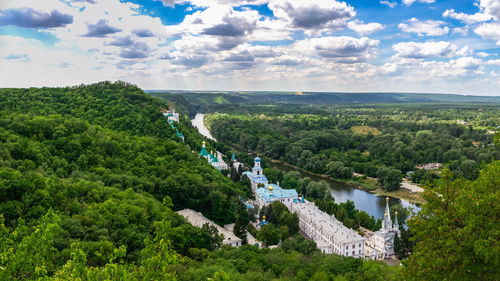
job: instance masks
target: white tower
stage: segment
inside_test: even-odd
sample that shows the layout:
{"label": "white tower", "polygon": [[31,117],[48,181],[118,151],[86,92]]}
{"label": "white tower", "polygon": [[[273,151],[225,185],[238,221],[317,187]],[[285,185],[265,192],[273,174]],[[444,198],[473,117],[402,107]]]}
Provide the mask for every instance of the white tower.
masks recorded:
{"label": "white tower", "polygon": [[252,172],[254,176],[262,176],[263,174],[261,164],[261,159],[258,157],[257,156],[254,160],[254,167],[252,168]]}

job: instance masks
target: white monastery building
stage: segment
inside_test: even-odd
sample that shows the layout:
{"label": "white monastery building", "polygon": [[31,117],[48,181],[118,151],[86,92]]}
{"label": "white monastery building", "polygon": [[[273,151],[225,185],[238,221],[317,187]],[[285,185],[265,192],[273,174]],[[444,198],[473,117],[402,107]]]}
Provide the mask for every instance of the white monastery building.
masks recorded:
{"label": "white monastery building", "polygon": [[235,247],[240,247],[242,244],[242,240],[238,237],[231,231],[216,224],[212,221],[203,216],[200,212],[197,212],[191,209],[185,209],[176,212],[185,218],[192,225],[200,228],[206,224],[213,226],[217,228],[219,234],[222,234],[224,238],[222,243],[228,245]]}
{"label": "white monastery building", "polygon": [[251,186],[256,198],[255,203],[260,209],[274,201],[280,201],[292,212],[296,213],[299,218],[299,225],[304,234],[316,242],[317,246],[323,253],[334,254],[351,257],[360,258],[383,259],[395,253],[393,244],[396,233],[399,234],[399,226],[396,218],[393,225],[390,217],[388,199],[386,203],[386,209],[382,227],[379,231],[374,232],[370,238],[366,239],[360,235],[354,230],[347,227],[333,216],[322,211],[313,203],[303,199],[297,193],[295,189],[285,189],[277,184],[270,184],[263,172],[261,165],[261,159],[257,156],[254,161],[254,166],[251,172],[244,172],[243,175],[247,176],[251,182]]}
{"label": "white monastery building", "polygon": [[314,203],[304,200],[304,203],[290,204],[289,210],[295,213],[299,216],[299,225],[301,230],[310,238],[316,242],[318,247],[323,253],[334,254],[358,258],[364,258],[365,253],[364,249],[365,243],[364,238],[355,231],[345,226],[332,215],[329,215],[318,208]]}

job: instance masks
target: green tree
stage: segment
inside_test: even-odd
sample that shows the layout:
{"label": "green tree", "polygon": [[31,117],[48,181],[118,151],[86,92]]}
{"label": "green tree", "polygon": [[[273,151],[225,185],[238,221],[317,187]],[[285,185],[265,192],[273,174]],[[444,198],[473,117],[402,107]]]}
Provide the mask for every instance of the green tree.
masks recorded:
{"label": "green tree", "polygon": [[280,242],[281,238],[281,232],[279,228],[271,224],[267,224],[269,225],[264,225],[259,231],[256,238],[264,243],[266,247],[273,246],[271,245],[276,245]]}
{"label": "green tree", "polygon": [[247,234],[247,227],[250,222],[250,218],[248,213],[245,209],[243,205],[241,205],[239,209],[238,216],[235,223],[233,230],[234,234],[238,237],[242,239],[242,244],[246,244],[248,243]]}
{"label": "green tree", "polygon": [[413,252],[405,262],[407,279],[412,280],[497,280],[500,261],[498,254],[500,250],[498,223],[500,219],[500,188],[500,176],[500,161],[495,161],[484,169],[476,181],[468,181],[461,179],[453,180],[453,176],[449,171],[445,171],[441,174],[441,178],[432,189],[424,191],[424,197],[427,201],[420,212],[409,221],[409,227],[414,235],[413,239],[416,243]]}
{"label": "green tree", "polygon": [[400,170],[383,166],[377,170],[377,180],[379,185],[388,191],[393,191],[399,189],[402,181],[402,174]]}

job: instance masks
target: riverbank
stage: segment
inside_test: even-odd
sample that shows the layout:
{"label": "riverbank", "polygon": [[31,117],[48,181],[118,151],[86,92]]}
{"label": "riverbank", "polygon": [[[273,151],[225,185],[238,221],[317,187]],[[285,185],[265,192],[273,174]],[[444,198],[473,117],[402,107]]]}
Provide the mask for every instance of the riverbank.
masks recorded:
{"label": "riverbank", "polygon": [[339,179],[333,178],[328,175],[324,174],[318,174],[305,170],[301,168],[279,160],[274,159],[270,159],[270,163],[278,163],[281,165],[283,165],[299,171],[303,173],[322,178],[323,179],[341,182],[354,188],[361,189],[376,195],[393,197],[406,200],[411,203],[422,204],[426,202],[421,196],[421,193],[411,191],[405,188],[401,188],[395,191],[389,192],[382,189],[377,185],[376,179],[370,178],[364,179],[361,177],[355,177],[355,179]]}

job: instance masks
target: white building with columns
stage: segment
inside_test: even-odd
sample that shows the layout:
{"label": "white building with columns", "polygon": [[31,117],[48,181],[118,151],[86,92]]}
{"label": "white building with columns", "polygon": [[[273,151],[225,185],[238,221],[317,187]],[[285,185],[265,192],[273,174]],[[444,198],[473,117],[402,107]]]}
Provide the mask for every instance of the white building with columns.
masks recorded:
{"label": "white building with columns", "polygon": [[333,216],[322,211],[313,203],[306,200],[299,200],[298,203],[290,205],[290,211],[296,213],[299,217],[299,225],[301,230],[310,238],[316,242],[317,246],[323,253],[332,254],[336,254],[349,257],[361,258],[365,258],[365,239],[355,231],[345,226]]}

